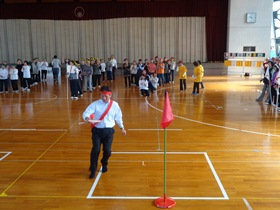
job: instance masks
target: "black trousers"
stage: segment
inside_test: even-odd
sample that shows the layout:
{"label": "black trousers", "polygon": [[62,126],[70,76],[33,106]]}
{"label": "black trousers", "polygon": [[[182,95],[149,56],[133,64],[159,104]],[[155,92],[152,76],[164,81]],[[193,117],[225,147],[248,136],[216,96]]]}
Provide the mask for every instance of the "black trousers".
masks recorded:
{"label": "black trousers", "polygon": [[115,79],[115,73],[117,69],[116,67],[112,67],[112,75],[114,81]]}
{"label": "black trousers", "polygon": [[194,82],[193,88],[193,92],[191,93],[199,93],[199,86],[200,82]]}
{"label": "black trousers", "polygon": [[7,79],[2,79],[4,80],[0,80],[0,92],[3,92],[3,87],[4,85],[4,90],[7,92],[9,89],[9,80]]}
{"label": "black trousers", "polygon": [[101,75],[102,81],[105,81],[105,72],[101,72]]}
{"label": "black trousers", "polygon": [[180,90],[186,90],[186,79],[180,79]]}
{"label": "black trousers", "polygon": [[47,70],[43,70],[41,71],[42,75],[41,74],[42,78],[41,76],[42,80],[47,78]]}
{"label": "black trousers", "polygon": [[18,91],[18,80],[11,80],[12,87],[13,91]]}
{"label": "black trousers", "polygon": [[23,87],[26,88],[26,86],[29,90],[30,88],[31,82],[31,78],[23,78]]}
{"label": "black trousers", "polygon": [[70,80],[69,79],[70,83],[71,97],[78,97],[78,79],[72,79],[74,80]]}
{"label": "black trousers", "polygon": [[124,76],[125,87],[131,87],[131,80],[130,76]]}
{"label": "black trousers", "polygon": [[92,86],[95,87],[102,85],[101,84],[101,75],[93,75],[92,79],[93,81],[92,82]]}
{"label": "black trousers", "polygon": [[148,90],[142,89],[140,91],[142,96],[146,96],[149,97],[149,95],[150,95]]}
{"label": "black trousers", "polygon": [[[137,85],[136,82],[136,74],[131,74],[130,78],[131,77],[130,79],[131,83],[132,84]],[[138,83],[138,85],[139,85],[139,84]]]}
{"label": "black trousers", "polygon": [[97,168],[98,159],[101,147],[102,144],[103,146],[103,156],[101,160],[102,166],[106,166],[108,165],[108,161],[111,155],[111,148],[113,140],[113,136],[115,132],[113,128],[99,128],[93,127],[91,131],[92,133],[92,147],[90,157],[90,169],[92,173],[96,173],[95,172]]}
{"label": "black trousers", "polygon": [[200,82],[202,90],[203,88],[204,90],[204,86],[203,82]]}

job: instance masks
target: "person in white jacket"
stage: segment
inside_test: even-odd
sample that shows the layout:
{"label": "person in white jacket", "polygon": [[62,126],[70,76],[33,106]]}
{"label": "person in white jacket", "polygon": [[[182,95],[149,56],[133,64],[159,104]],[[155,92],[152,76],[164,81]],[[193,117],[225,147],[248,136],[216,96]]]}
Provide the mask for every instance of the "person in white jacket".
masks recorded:
{"label": "person in white jacket", "polygon": [[3,86],[4,88],[6,93],[8,93],[9,84],[8,77],[8,71],[5,66],[5,64],[1,64],[0,73],[0,93],[3,93]]}
{"label": "person in white jacket", "polygon": [[48,63],[45,58],[44,60],[43,58],[43,60],[40,65],[41,71],[41,77],[42,81],[46,81],[48,68]]}
{"label": "person in white jacket", "polygon": [[139,80],[139,87],[141,94],[141,96],[145,96],[149,97],[149,83],[146,77],[145,76],[141,76]]}
{"label": "person in white jacket", "polygon": [[24,61],[24,64],[21,71],[23,72],[23,91],[28,91],[28,92],[30,91],[31,79],[31,74],[30,69],[31,67],[29,66],[27,61]]}
{"label": "person in white jacket", "polygon": [[19,79],[18,74],[18,69],[15,68],[15,65],[11,65],[11,67],[9,71],[11,83],[12,85],[13,92],[16,93],[18,92],[18,77]]}
{"label": "person in white jacket", "polygon": [[131,77],[130,82],[131,80],[131,85],[132,85],[136,86],[137,84],[136,83],[137,69],[137,64],[135,60],[131,63],[133,64],[130,66],[130,71]]}
{"label": "person in white jacket", "polygon": [[157,90],[158,84],[159,79],[158,78],[156,73],[155,73],[150,76],[150,80],[151,86],[150,85],[151,93],[153,93],[153,91]]}

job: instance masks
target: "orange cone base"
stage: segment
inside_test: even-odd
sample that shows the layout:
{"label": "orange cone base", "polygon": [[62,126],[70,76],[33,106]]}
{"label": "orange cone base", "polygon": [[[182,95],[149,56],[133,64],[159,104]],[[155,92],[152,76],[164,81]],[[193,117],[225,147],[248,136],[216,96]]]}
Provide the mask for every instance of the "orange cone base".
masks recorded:
{"label": "orange cone base", "polygon": [[173,198],[163,197],[159,197],[161,198],[158,198],[154,201],[155,205],[159,208],[171,208],[175,206],[176,204],[175,200],[171,199]]}

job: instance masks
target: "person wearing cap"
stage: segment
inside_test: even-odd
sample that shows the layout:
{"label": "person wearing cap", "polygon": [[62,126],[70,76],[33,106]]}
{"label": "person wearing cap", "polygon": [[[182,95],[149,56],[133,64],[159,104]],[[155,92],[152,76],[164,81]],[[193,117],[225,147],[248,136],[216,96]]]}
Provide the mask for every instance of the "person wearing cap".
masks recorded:
{"label": "person wearing cap", "polygon": [[186,91],[186,87],[187,73],[187,68],[184,66],[182,61],[180,60],[178,63],[178,71],[180,83],[180,91],[184,91],[182,90]]}
{"label": "person wearing cap", "polygon": [[122,135],[126,135],[126,131],[124,127],[122,116],[122,112],[119,104],[111,99],[112,94],[112,90],[107,86],[102,86],[100,90],[100,99],[93,102],[87,107],[83,113],[82,117],[85,121],[89,121],[90,119],[95,120],[101,120],[101,121],[91,126],[92,140],[92,147],[90,155],[90,173],[89,178],[91,179],[95,177],[96,171],[98,164],[98,159],[101,147],[101,145],[103,146],[102,151],[103,149],[103,156],[101,160],[102,168],[101,172],[103,173],[107,172],[108,168],[107,167],[109,159],[111,155],[111,149],[113,140],[113,136],[115,132],[114,127],[116,122],[121,130]]}
{"label": "person wearing cap", "polygon": [[9,85],[8,77],[9,73],[5,65],[6,64],[1,64],[0,73],[0,93],[3,93],[4,90],[7,94],[8,93]]}
{"label": "person wearing cap", "polygon": [[12,64],[10,69],[9,72],[11,82],[13,91],[15,93],[19,92],[18,91],[18,69],[16,69],[14,64]]}

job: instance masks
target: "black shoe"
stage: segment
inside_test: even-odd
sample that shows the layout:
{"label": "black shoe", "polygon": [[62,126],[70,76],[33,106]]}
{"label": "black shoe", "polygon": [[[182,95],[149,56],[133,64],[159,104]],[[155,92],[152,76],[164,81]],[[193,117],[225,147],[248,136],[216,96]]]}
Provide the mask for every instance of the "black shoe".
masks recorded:
{"label": "black shoe", "polygon": [[89,175],[89,179],[93,179],[95,176],[95,172],[93,172]]}
{"label": "black shoe", "polygon": [[102,168],[102,173],[104,173],[108,171],[107,166],[103,165]]}

